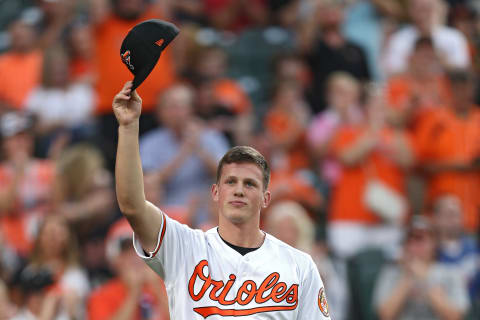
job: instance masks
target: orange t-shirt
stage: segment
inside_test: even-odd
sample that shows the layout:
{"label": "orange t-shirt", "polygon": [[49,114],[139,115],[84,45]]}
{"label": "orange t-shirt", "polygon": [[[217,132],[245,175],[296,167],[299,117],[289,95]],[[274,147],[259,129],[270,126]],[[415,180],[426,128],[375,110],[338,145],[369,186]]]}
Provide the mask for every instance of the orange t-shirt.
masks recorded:
{"label": "orange t-shirt", "polygon": [[[133,80],[133,75],[122,62],[120,56],[120,50],[122,42],[129,30],[137,24],[147,19],[160,18],[158,14],[149,11],[136,20],[132,21],[124,20],[113,14],[108,17],[104,22],[97,26],[94,34],[95,38],[95,66],[97,74],[96,81],[97,104],[96,109],[96,114],[108,114],[112,113],[112,104],[113,98],[120,90],[126,81]],[[148,111],[152,110],[155,104],[157,96],[161,91],[172,84],[176,79],[172,58],[170,52],[170,47],[163,51],[157,64],[151,73],[138,89],[138,92],[142,98],[144,111]]]}
{"label": "orange t-shirt", "polygon": [[[470,115],[465,119],[458,118],[449,108],[437,112],[421,123],[416,138],[417,157],[422,164],[426,165],[430,163],[435,164],[469,163],[480,157],[480,110],[473,108]],[[464,227],[471,232],[477,232],[480,221],[480,170],[463,172],[453,171],[433,174],[428,177],[428,203],[444,193],[453,194],[459,197],[462,203],[464,212]]]}
{"label": "orange t-shirt", "polygon": [[0,56],[0,101],[8,104],[17,109],[22,109],[27,98],[31,91],[40,84],[43,60],[43,55],[41,51],[36,50],[25,54],[13,53],[6,53]]}
{"label": "orange t-shirt", "polygon": [[[91,295],[89,299],[87,308],[88,310],[88,320],[99,320],[110,319],[122,306],[128,294],[128,288],[118,279],[113,279],[95,290]],[[155,296],[152,292],[151,288],[146,287],[143,291],[141,299],[144,301],[147,306],[148,311],[151,315],[151,320],[165,320],[164,316],[165,312],[160,310],[159,304]],[[139,300],[137,312],[132,319],[142,319],[141,314],[141,305]]]}
{"label": "orange t-shirt", "polygon": [[[295,172],[299,170],[310,168],[311,164],[310,157],[308,151],[306,135],[306,130],[300,122],[287,112],[280,110],[274,108],[267,113],[264,120],[264,126],[271,140],[274,145],[283,146],[286,150],[286,163],[282,165],[284,169],[290,172]],[[275,169],[276,165],[272,163],[272,168]]]}
{"label": "orange t-shirt", "polygon": [[[342,166],[342,173],[337,183],[333,189],[328,217],[330,221],[347,221],[371,224],[379,223],[381,220],[377,215],[366,207],[363,200],[366,186],[369,179],[375,178],[380,180],[394,190],[402,194],[406,193],[405,192],[404,178],[405,172],[388,157],[388,147],[391,143],[392,137],[392,132],[389,128],[381,131],[381,143],[383,147],[379,147],[367,156],[363,164],[359,164],[352,166]],[[330,150],[333,156],[337,157],[348,148],[365,132],[365,128],[346,126],[339,130],[332,142]]]}

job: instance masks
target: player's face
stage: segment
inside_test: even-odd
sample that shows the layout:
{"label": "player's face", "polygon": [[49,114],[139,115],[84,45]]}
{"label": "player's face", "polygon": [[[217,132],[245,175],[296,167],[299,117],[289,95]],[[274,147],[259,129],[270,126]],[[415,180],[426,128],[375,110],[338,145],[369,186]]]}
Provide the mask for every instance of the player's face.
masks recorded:
{"label": "player's face", "polygon": [[214,201],[218,204],[220,219],[226,218],[231,222],[235,224],[242,224],[254,219],[259,219],[260,210],[267,206],[270,200],[270,195],[269,191],[264,191],[262,170],[254,164],[248,163],[231,163],[223,166],[221,176],[219,182],[212,187],[212,196]]}

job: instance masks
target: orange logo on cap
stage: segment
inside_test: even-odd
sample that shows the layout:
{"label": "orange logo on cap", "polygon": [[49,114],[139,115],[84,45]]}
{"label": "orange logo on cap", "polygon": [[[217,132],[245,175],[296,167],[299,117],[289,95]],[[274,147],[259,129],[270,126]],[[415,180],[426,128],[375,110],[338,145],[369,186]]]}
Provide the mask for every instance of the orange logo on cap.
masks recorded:
{"label": "orange logo on cap", "polygon": [[160,39],[156,41],[155,44],[160,47],[163,45],[164,41],[164,39]]}
{"label": "orange logo on cap", "polygon": [[121,58],[124,63],[125,64],[126,64],[129,69],[133,71],[134,70],[134,66],[131,63],[131,54],[129,50],[128,50],[121,54]]}

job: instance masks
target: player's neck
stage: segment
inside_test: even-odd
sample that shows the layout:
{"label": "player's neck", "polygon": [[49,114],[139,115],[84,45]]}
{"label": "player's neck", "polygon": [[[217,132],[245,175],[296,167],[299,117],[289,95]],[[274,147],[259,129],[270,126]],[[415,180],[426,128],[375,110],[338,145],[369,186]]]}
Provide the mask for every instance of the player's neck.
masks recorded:
{"label": "player's neck", "polygon": [[226,241],[236,246],[247,248],[256,248],[260,247],[263,243],[265,237],[265,233],[260,230],[259,226],[253,226],[245,224],[239,225],[233,224],[229,222],[224,222],[220,221],[218,231],[221,237]]}

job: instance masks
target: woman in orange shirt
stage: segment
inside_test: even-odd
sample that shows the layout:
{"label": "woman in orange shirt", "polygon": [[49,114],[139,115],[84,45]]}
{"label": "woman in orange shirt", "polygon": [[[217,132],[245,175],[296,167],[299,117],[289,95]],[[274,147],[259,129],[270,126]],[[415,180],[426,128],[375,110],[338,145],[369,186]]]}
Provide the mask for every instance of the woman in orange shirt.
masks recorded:
{"label": "woman in orange shirt", "polygon": [[376,180],[382,183],[384,191],[394,195],[400,204],[405,204],[404,196],[405,192],[405,170],[414,163],[408,135],[402,128],[394,127],[387,122],[387,111],[382,94],[374,94],[369,97],[367,104],[367,122],[359,125],[343,125],[339,130],[331,145],[330,153],[338,160],[342,167],[342,173],[332,192],[331,204],[328,216],[328,241],[335,254],[342,258],[347,258],[366,248],[373,246],[379,246],[387,250],[394,250],[401,234],[401,225],[407,212],[407,207],[399,208],[396,217],[387,218],[385,212],[379,212],[378,203],[383,200],[381,195],[373,195],[373,203],[366,200],[369,192],[369,182]]}

